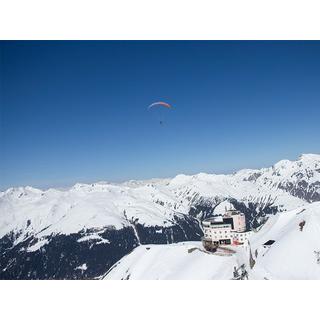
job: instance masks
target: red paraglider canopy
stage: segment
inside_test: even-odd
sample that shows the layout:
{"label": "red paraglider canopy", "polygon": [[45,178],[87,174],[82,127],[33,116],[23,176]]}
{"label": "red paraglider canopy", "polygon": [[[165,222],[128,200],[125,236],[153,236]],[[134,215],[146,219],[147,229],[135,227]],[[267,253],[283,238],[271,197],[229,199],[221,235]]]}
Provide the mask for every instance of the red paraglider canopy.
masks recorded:
{"label": "red paraglider canopy", "polygon": [[148,109],[149,109],[156,106],[162,106],[167,108],[171,108],[173,107],[169,104],[165,102],[163,102],[159,101],[161,102],[157,102],[150,104],[152,105],[149,105]]}

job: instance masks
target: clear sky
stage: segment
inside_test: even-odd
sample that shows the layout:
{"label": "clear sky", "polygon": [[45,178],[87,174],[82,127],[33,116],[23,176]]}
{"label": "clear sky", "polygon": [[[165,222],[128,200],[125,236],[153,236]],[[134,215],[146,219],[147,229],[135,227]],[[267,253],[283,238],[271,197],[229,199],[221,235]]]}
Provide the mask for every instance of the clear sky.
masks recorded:
{"label": "clear sky", "polygon": [[[271,165],[282,158],[296,159],[301,153],[320,153],[320,42],[221,42],[217,41],[207,42],[196,41],[112,42],[2,42],[0,44],[0,105],[1,110],[0,153],[0,191],[12,186],[29,185],[45,188],[70,185],[76,182],[115,181],[156,177],[169,177],[181,173],[213,172],[218,173],[232,172],[241,168],[258,168]],[[160,99],[173,105],[173,110],[166,110],[164,124],[160,124],[153,110],[148,111],[148,105]]]}

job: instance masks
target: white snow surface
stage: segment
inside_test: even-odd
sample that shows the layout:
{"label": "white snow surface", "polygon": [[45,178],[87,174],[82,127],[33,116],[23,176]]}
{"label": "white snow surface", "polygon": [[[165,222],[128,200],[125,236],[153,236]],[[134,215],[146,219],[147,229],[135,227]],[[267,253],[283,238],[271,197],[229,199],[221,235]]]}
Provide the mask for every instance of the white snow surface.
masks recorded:
{"label": "white snow surface", "polygon": [[87,270],[87,266],[85,262],[84,264],[81,265],[76,268],[76,270],[80,270],[83,271]]}
{"label": "white snow surface", "polygon": [[50,241],[46,240],[48,239],[42,239],[40,240],[33,245],[27,248],[26,250],[29,252],[33,252],[38,250]]}
{"label": "white snow surface", "polygon": [[[130,254],[122,258],[104,278],[107,280],[113,279],[140,280],[169,280],[192,279],[196,280],[207,279],[230,279],[232,276],[233,266],[238,265],[235,256],[221,256],[215,255],[201,251],[202,250],[201,242],[185,242],[181,243],[164,245],[142,245],[138,247]],[[190,253],[188,249],[193,249]]]}
{"label": "white snow surface", "polygon": [[[139,246],[112,267],[103,278],[107,280],[134,279],[183,279],[187,280],[200,279],[232,279],[234,267],[239,267],[244,264],[248,274],[249,280],[298,279],[320,279],[320,267],[315,252],[320,251],[320,202],[315,202],[288,212],[280,213],[271,217],[263,227],[250,238],[250,247],[229,247],[237,251],[231,256],[223,256],[205,252],[200,242],[188,242],[166,245],[149,245]],[[255,264],[251,270],[249,261],[250,249],[255,260]],[[274,244],[268,248],[264,248],[263,244],[269,240],[275,240]],[[305,221],[305,226],[301,232],[299,225],[300,221]],[[192,248],[199,248],[191,252],[187,251]],[[257,249],[258,256],[254,257]]]}
{"label": "white snow surface", "polygon": [[[258,254],[252,276],[255,278],[267,277],[269,279],[320,279],[320,265],[317,261],[315,252],[320,250],[320,202],[315,202],[288,212],[284,212],[280,214],[270,217],[266,224],[252,237],[251,242],[252,251],[257,250]],[[268,248],[264,248],[263,244],[269,240],[273,240],[276,242]],[[305,224],[301,232],[299,224],[304,221]]]}
{"label": "white snow surface", "polygon": [[219,175],[202,173],[195,175],[179,175],[172,179],[154,179],[143,181],[130,181],[118,184],[111,184],[107,182],[101,182],[93,184],[77,184],[67,190],[60,190],[54,189],[42,190],[30,187],[24,187],[12,188],[0,193],[0,238],[11,232],[19,233],[17,243],[32,235],[40,239],[52,234],[69,234],[78,232],[84,229],[100,229],[110,226],[120,229],[136,221],[147,226],[169,226],[173,224],[173,216],[177,213],[188,214],[190,207],[199,199],[219,199],[219,203],[231,197],[244,202],[257,201],[263,206],[266,202],[270,201],[281,210],[289,210],[305,205],[306,201],[293,196],[278,187],[279,183],[284,183],[288,182],[297,183],[301,177],[310,183],[320,181],[320,155],[302,155],[298,161],[282,160],[272,167],[259,170],[246,169],[230,175]]}
{"label": "white snow surface", "polygon": [[111,242],[109,240],[102,237],[98,234],[91,234],[84,236],[76,241],[79,242],[94,241],[96,244],[109,243]]}

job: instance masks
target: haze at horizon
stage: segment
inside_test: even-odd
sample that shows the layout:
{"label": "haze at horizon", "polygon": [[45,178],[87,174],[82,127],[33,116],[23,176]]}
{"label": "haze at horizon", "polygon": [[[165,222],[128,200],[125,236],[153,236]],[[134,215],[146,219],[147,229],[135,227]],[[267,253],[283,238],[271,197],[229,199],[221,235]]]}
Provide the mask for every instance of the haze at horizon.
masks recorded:
{"label": "haze at horizon", "polygon": [[[269,166],[284,158],[294,160],[302,153],[319,153],[320,83],[320,41],[294,41],[149,41],[92,41],[43,41],[0,41],[0,97],[1,125],[0,190],[13,186],[28,185],[39,187],[64,186],[78,182],[117,181],[163,177],[170,177],[180,173],[225,173],[244,168],[257,168]],[[147,108],[153,101],[164,100],[173,106],[173,110],[168,110],[162,126]]]}

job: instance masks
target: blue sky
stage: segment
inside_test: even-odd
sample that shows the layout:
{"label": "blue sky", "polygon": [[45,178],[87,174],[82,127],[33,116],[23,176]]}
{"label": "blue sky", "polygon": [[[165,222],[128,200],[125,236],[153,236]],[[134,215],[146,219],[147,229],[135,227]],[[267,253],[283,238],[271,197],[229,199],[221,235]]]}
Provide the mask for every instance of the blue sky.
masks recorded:
{"label": "blue sky", "polygon": [[[66,42],[1,41],[0,46],[0,106],[1,110],[0,153],[0,189],[22,185],[30,185],[45,188],[52,186],[66,186],[78,182],[92,182],[101,180],[116,181],[173,176],[179,173],[213,172],[218,173],[232,172],[241,168],[257,168],[270,165],[283,158],[295,159],[302,153],[319,153],[320,86],[320,42],[290,41],[233,42],[209,41],[174,42],[168,41],[144,42],[140,41]],[[148,105],[160,99],[173,105],[173,110],[164,110],[164,124],[160,125],[156,113],[147,110]]]}

